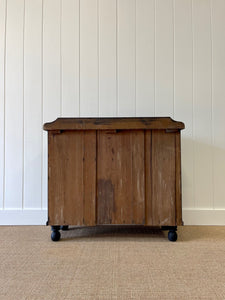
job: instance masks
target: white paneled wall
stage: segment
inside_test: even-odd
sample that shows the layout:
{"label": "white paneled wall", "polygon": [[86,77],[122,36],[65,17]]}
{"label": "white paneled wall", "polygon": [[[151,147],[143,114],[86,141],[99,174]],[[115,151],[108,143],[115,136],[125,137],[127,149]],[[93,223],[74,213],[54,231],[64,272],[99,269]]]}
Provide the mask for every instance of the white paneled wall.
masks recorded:
{"label": "white paneled wall", "polygon": [[[24,31],[24,93],[23,97],[24,115],[23,131],[24,139],[24,151],[23,155],[24,165],[24,183],[23,187],[24,191],[23,200],[23,208],[34,209],[37,207],[41,207],[42,195],[42,133],[40,129],[40,125],[42,122],[42,47],[42,2],[38,0],[27,1],[25,6]],[[20,200],[15,197],[16,201]]]}
{"label": "white paneled wall", "polygon": [[211,32],[213,40],[212,49],[212,62],[213,60],[212,69],[212,139],[213,155],[212,159],[213,163],[213,197],[214,195],[213,207],[217,209],[224,208],[225,204],[224,178],[225,170],[225,133],[223,129],[225,128],[225,70],[225,34],[224,29],[225,9],[225,5],[224,1],[218,0],[212,5],[211,17],[213,21],[211,26]]}
{"label": "white paneled wall", "polygon": [[183,201],[183,207],[188,208],[186,207],[195,208],[194,189],[194,156],[193,123],[193,48],[193,36],[192,13],[192,1],[188,0],[184,0],[182,1],[176,0],[174,8],[174,59],[175,57],[174,66],[174,118],[177,118],[181,120],[185,123],[185,129],[182,133],[182,165],[183,191],[184,199],[189,199]]}
{"label": "white paneled wall", "polygon": [[4,158],[5,154],[5,145],[4,147],[5,139],[5,123],[4,125],[5,119],[5,79],[4,81],[5,73],[5,40],[5,35],[6,13],[6,2],[4,1],[0,1],[0,208],[1,210],[4,206],[4,195],[5,197],[4,188],[5,180],[4,182],[5,164]]}
{"label": "white paneled wall", "polygon": [[117,116],[117,2],[114,0],[99,0],[99,12],[98,25],[99,31],[98,35],[99,43],[99,57],[102,57],[99,61],[99,103],[98,101],[99,109],[99,116]]}
{"label": "white paneled wall", "polygon": [[23,208],[24,196],[24,115],[24,46],[24,29],[25,25],[24,20],[24,1],[20,0],[16,1],[12,0],[8,0],[7,3],[6,19],[5,54],[5,114],[5,146],[4,156],[5,162],[4,187],[4,208],[8,209],[13,208]]}
{"label": "white paneled wall", "polygon": [[173,0],[156,0],[155,3],[155,116],[163,116],[167,115],[172,116],[174,115],[174,51],[174,35],[173,14],[174,16],[173,7]]}
{"label": "white paneled wall", "polygon": [[135,80],[136,98],[136,116],[155,116],[155,4],[154,0],[141,0],[136,2],[136,58],[135,56],[136,64]]}
{"label": "white paneled wall", "polygon": [[79,52],[79,0],[68,0],[66,1],[62,1],[61,8],[61,73],[61,99],[63,99],[61,103],[62,107],[62,115],[64,116],[79,117]]}
{"label": "white paneled wall", "polygon": [[186,128],[182,133],[183,218],[185,224],[225,224],[225,191],[224,187],[225,169],[225,20],[225,0],[31,0],[0,0],[0,224],[44,224],[47,218],[47,134],[41,129],[44,122],[52,121],[60,116],[170,116],[185,123]]}

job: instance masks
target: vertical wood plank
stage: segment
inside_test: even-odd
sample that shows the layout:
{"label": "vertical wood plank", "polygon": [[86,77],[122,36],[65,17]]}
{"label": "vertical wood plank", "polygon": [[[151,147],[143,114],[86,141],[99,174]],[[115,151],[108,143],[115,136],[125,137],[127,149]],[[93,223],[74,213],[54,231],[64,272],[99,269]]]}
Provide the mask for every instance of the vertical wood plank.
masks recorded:
{"label": "vertical wood plank", "polygon": [[24,17],[24,0],[7,0],[7,16],[6,55],[5,86],[5,168],[5,208],[22,208],[23,194],[23,39]]}
{"label": "vertical wood plank", "polygon": [[5,114],[4,116],[5,110],[5,49],[6,29],[5,25],[6,21],[6,0],[1,0],[0,3],[0,208],[4,208],[4,161],[5,157],[4,151],[5,147],[4,142],[5,144]]}
{"label": "vertical wood plank", "polygon": [[80,3],[80,115],[84,117],[87,116],[98,116],[99,112],[98,101],[98,24],[98,0],[82,0]]}
{"label": "vertical wood plank", "polygon": [[66,131],[62,133],[50,133],[49,136],[49,219],[50,224],[55,225],[69,224],[70,225],[95,225],[95,209],[96,187],[96,135],[95,131],[89,131],[85,132],[81,131]]}
{"label": "vertical wood plank", "polygon": [[163,130],[153,130],[152,133],[152,185],[152,205],[153,225],[176,225],[175,220],[175,196],[176,198],[175,189],[175,135],[172,133],[167,133]]}
{"label": "vertical wood plank", "polygon": [[[54,180],[58,180],[58,177],[61,177],[58,172],[56,173],[55,169],[52,169],[52,166],[57,166],[57,161],[58,157],[56,152],[55,141],[54,136],[55,136],[53,132],[49,132],[48,135],[48,224],[56,225],[60,225],[61,222],[63,218],[63,210],[62,208],[64,203],[62,201],[62,197],[58,197],[56,198],[54,193],[59,193],[58,189],[59,185],[54,182]],[[62,209],[62,213],[60,213],[60,209]],[[58,176],[55,175],[57,174]],[[62,194],[61,192],[60,195]],[[59,222],[58,224],[56,223]]]}
{"label": "vertical wood plank", "polygon": [[42,0],[35,0],[33,1],[27,1],[25,8],[25,20],[24,43],[24,208],[41,208],[42,174],[42,112],[42,57]]}
{"label": "vertical wood plank", "polygon": [[59,134],[49,134],[49,183],[48,200],[49,222],[53,225],[61,225],[65,224],[74,225],[83,225],[83,145],[83,132],[78,131],[76,132],[66,132]]}
{"label": "vertical wood plank", "polygon": [[[115,182],[115,196],[114,200],[116,209],[113,220],[115,224],[132,224],[132,214],[133,210],[132,207],[133,203],[132,190],[129,186],[129,183],[132,182],[132,154],[130,144],[131,146],[131,135],[124,132],[120,132],[122,133],[117,133],[113,135],[112,139],[115,153],[115,157],[116,167],[113,174],[113,178],[112,182]],[[110,152],[107,160],[110,162]]]}
{"label": "vertical wood plank", "polygon": [[[113,134],[112,139],[112,143],[114,147],[116,167],[114,171],[114,175],[113,182],[115,182],[115,196],[114,200],[116,209],[116,213],[114,215],[114,220],[113,220],[115,224],[132,224],[132,206],[133,202],[132,195],[132,190],[128,186],[131,181],[132,183],[132,154],[130,146],[130,139],[131,135],[124,132]],[[110,159],[110,152],[108,159]]]}
{"label": "vertical wood plank", "polygon": [[[61,93],[60,68],[60,0],[44,0],[43,3],[43,123],[54,120],[61,115],[61,101],[60,97]],[[43,134],[43,171],[42,176],[43,180],[42,191],[43,189],[42,198],[42,207],[45,208],[47,207],[47,134],[45,131]]]}
{"label": "vertical wood plank", "polygon": [[155,114],[158,116],[168,116],[173,117],[173,112],[174,108],[173,105],[174,71],[174,61],[173,52],[174,48],[173,15],[173,1],[171,0],[166,1],[162,0],[157,0],[155,9],[155,75]]}
{"label": "vertical wood plank", "polygon": [[154,54],[155,47],[154,43],[155,19],[154,8],[155,10],[154,0],[137,0],[136,3],[136,116],[154,116],[154,88],[155,84],[154,67]]}
{"label": "vertical wood plank", "polygon": [[145,224],[148,225],[153,225],[152,205],[152,131],[150,130],[145,130]]}
{"label": "vertical wood plank", "polygon": [[176,214],[175,212],[176,220],[176,225],[183,225],[182,220],[182,195],[181,176],[181,145],[180,132],[176,132],[175,135],[175,196]]}
{"label": "vertical wood plank", "polygon": [[135,23],[135,0],[118,0],[117,15],[118,13],[118,29],[117,33],[118,35],[117,39],[118,55],[118,74],[117,72],[118,80],[118,116],[135,116],[135,100],[136,102],[135,96],[136,92],[135,91],[135,39],[136,34]]}
{"label": "vertical wood plank", "polygon": [[199,208],[212,207],[213,203],[212,199],[213,195],[212,191],[213,187],[212,182],[212,144],[212,110],[211,112],[212,104],[212,91],[211,87],[212,83],[212,71],[211,66],[212,62],[211,43],[211,27],[210,2],[209,0],[205,1],[197,0],[199,1],[193,1],[193,50],[194,68],[193,77],[194,83],[194,110],[193,114],[194,126],[194,156],[195,200],[195,205]]}
{"label": "vertical wood plank", "polygon": [[224,116],[225,116],[225,67],[225,30],[224,32],[225,24],[225,2],[221,0],[211,1],[212,9],[212,76],[212,116],[213,124],[212,122],[213,132],[213,160],[214,164],[213,175],[214,175],[213,182],[214,188],[213,192],[215,201],[214,202],[214,208],[225,208],[225,202],[224,204],[225,194],[224,184],[225,164],[225,140],[224,136],[225,120]]}
{"label": "vertical wood plank", "polygon": [[[115,147],[113,143],[111,134],[104,131],[98,131],[97,134],[97,210],[96,208],[97,214],[96,218],[97,220],[97,224],[109,224],[113,223],[113,215],[116,210],[114,198],[115,198],[115,195],[113,183],[111,179],[114,171],[116,167],[116,162],[114,157],[115,153]],[[112,156],[110,163],[109,164],[108,160],[109,152]],[[108,162],[103,164],[102,162]]]}
{"label": "vertical wood plank", "polygon": [[99,0],[99,116],[115,116],[117,112],[117,105],[116,98],[117,94],[116,61],[116,49],[117,45],[116,36],[116,20],[117,22],[116,13],[116,1],[112,0]]}
{"label": "vertical wood plank", "polygon": [[75,117],[79,116],[79,0],[68,0],[62,2],[61,39],[61,48],[62,70],[61,79],[62,77],[62,115],[66,117]]}
{"label": "vertical wood plank", "polygon": [[144,131],[140,130],[136,130],[131,133],[131,143],[130,145],[132,154],[132,193],[133,201],[132,205],[133,213],[132,223],[137,224],[145,224],[145,158],[144,141],[145,143],[144,136]]}
{"label": "vertical wood plank", "polygon": [[185,123],[185,129],[182,133],[182,161],[183,203],[183,207],[194,207],[194,156],[193,133],[193,71],[192,26],[192,0],[182,0],[184,1],[175,0],[174,15],[174,40],[175,52],[174,71],[175,77],[174,88],[174,119],[181,120]]}
{"label": "vertical wood plank", "polygon": [[[64,185],[64,196],[65,208],[69,209],[69,214],[65,210],[64,215],[66,223],[70,224],[81,225],[83,224],[83,212],[84,208],[83,197],[84,190],[83,181],[84,172],[83,167],[83,162],[84,142],[83,137],[84,133],[82,131],[78,132],[73,132],[65,134],[60,138],[64,138],[58,143],[61,148],[64,144],[67,149],[64,150],[65,155],[61,160],[66,163],[60,169],[64,169],[65,178]],[[67,157],[69,159],[67,162]]]}
{"label": "vertical wood plank", "polygon": [[83,184],[84,188],[83,195],[83,221],[84,225],[91,226],[96,225],[96,131],[85,131],[83,135],[84,142],[83,175]]}
{"label": "vertical wood plank", "polygon": [[145,224],[145,200],[144,167],[144,135],[143,131],[123,131],[119,132],[110,130],[112,131],[101,131],[98,138],[97,181],[98,186],[97,191],[97,197],[98,201],[97,210],[97,220],[98,224]]}

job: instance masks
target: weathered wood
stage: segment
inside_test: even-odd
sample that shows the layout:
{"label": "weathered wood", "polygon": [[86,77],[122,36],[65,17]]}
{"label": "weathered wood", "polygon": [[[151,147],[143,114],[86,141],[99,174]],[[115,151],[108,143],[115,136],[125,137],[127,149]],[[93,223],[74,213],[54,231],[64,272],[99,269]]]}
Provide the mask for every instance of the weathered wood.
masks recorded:
{"label": "weathered wood", "polygon": [[[123,118],[100,119],[59,119],[51,124],[48,135],[49,143],[49,184],[48,205],[49,225],[80,225],[91,226],[105,224],[126,224],[158,226],[173,226],[182,225],[181,184],[181,166],[180,129],[170,125],[174,123],[179,127],[182,123],[177,123],[169,118]],[[168,127],[161,129],[166,123],[170,123]],[[82,131],[76,128],[81,123]],[[157,123],[160,128],[156,128]],[[131,129],[136,127],[140,129]]]}
{"label": "weathered wood", "polygon": [[93,208],[95,205],[95,153],[96,146],[95,141],[95,132],[88,132],[78,131],[74,132],[70,131],[66,131],[62,133],[49,133],[49,185],[48,200],[49,222],[50,225],[84,225],[93,225],[95,222],[95,211]]}
{"label": "weathered wood", "polygon": [[177,122],[168,117],[136,118],[135,117],[131,118],[125,118],[58,118],[53,122],[44,124],[44,130],[50,131],[51,130],[106,130],[111,129],[115,130],[117,129],[121,130],[125,129],[129,130],[138,129],[184,129],[184,124],[181,122]]}
{"label": "weathered wood", "polygon": [[145,154],[144,141],[145,143],[144,136],[144,131],[136,130],[131,133],[131,139],[130,143],[132,159],[131,161],[132,167],[132,187],[131,185],[132,191],[133,201],[132,205],[133,215],[132,224],[145,224]]}
{"label": "weathered wood", "polygon": [[151,130],[146,130],[145,133],[145,213],[146,225],[153,225],[152,212],[152,176],[151,172],[152,168],[152,150],[151,152],[152,146],[152,137]]}
{"label": "weathered wood", "polygon": [[152,167],[151,171],[152,189],[152,211],[153,225],[158,225],[162,226],[169,225],[175,225],[175,182],[176,178],[175,173],[175,133],[167,133],[163,130],[156,130],[152,132]]}
{"label": "weathered wood", "polygon": [[177,132],[175,135],[175,145],[176,149],[175,151],[176,155],[175,159],[176,167],[176,178],[175,183],[176,189],[175,193],[176,205],[176,225],[183,225],[182,218],[182,202],[181,183],[181,149],[180,136],[180,132]]}
{"label": "weathered wood", "polygon": [[144,131],[124,131],[103,131],[99,132],[98,147],[98,160],[97,173],[98,187],[97,191],[98,207],[98,224],[144,224],[145,220],[145,212],[144,201],[145,197],[144,188]]}
{"label": "weathered wood", "polygon": [[96,209],[97,219],[97,224],[110,224],[114,221],[112,219],[113,211],[115,211],[114,192],[114,188],[111,177],[112,179],[113,170],[115,169],[114,164],[114,157],[112,157],[112,161],[111,165],[103,163],[107,160],[108,153],[111,152],[114,156],[114,148],[112,147],[111,136],[108,132],[98,132],[97,149],[97,205]]}
{"label": "weathered wood", "polygon": [[84,143],[84,147],[83,154],[84,152],[83,163],[83,224],[86,225],[91,226],[96,224],[96,216],[95,212],[96,202],[96,131],[84,131],[83,134]]}

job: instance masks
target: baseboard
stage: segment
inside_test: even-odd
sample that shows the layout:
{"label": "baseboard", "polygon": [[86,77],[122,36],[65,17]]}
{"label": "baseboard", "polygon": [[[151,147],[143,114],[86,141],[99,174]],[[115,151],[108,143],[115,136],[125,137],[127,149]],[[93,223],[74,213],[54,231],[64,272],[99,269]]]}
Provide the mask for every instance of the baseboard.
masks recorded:
{"label": "baseboard", "polygon": [[46,225],[47,217],[47,210],[35,209],[15,210],[9,209],[11,210],[6,209],[8,210],[0,210],[0,225]]}
{"label": "baseboard", "polygon": [[[47,210],[35,209],[18,210],[14,210],[10,209],[11,210],[0,210],[0,225],[45,225],[47,220]],[[184,225],[225,225],[225,209],[191,209],[183,208],[183,217]]]}
{"label": "baseboard", "polygon": [[183,213],[183,217],[184,225],[225,225],[225,209],[195,209],[183,208],[182,213]]}

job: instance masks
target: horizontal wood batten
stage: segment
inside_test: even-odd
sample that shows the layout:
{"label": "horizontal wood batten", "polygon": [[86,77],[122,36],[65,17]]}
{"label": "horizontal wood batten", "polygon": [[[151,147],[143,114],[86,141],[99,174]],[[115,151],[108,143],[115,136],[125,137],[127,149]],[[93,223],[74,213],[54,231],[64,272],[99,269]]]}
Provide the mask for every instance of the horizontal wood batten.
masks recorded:
{"label": "horizontal wood batten", "polygon": [[136,117],[130,118],[125,117],[121,118],[58,118],[54,121],[50,123],[44,123],[43,129],[47,131],[56,130],[98,130],[119,129],[167,129],[180,130],[185,128],[184,123],[175,121],[169,117],[157,117],[135,118]]}

